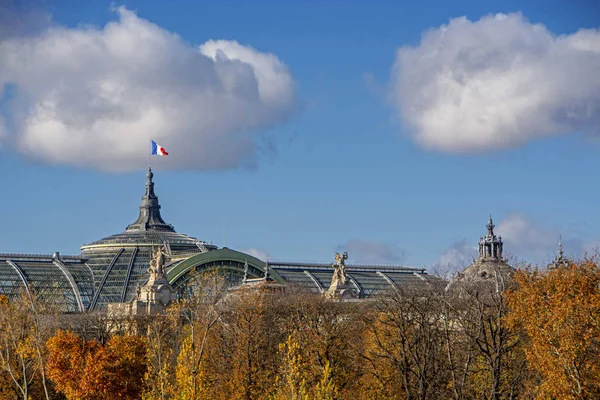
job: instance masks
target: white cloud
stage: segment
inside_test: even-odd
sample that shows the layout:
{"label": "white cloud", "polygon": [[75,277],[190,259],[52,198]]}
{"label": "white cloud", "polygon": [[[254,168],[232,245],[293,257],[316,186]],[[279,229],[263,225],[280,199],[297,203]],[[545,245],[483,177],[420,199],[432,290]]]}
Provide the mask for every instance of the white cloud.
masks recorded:
{"label": "white cloud", "polygon": [[519,213],[511,213],[497,225],[495,232],[501,236],[505,244],[505,249],[508,253],[513,254],[524,260],[533,264],[545,265],[557,255],[559,238],[562,234],[562,241],[565,254],[576,259],[582,259],[586,253],[590,255],[594,254],[600,242],[597,237],[589,236],[584,232],[570,228],[561,228],[538,221]]}
{"label": "white cloud", "polygon": [[165,168],[213,169],[232,168],[254,162],[260,130],[285,121],[295,109],[294,81],[287,67],[274,55],[261,52],[233,41],[209,41],[198,47],[187,44],[179,37],[121,7],[117,9],[118,19],[107,24],[102,28],[68,28],[54,26],[36,35],[13,37],[0,41],[0,85],[16,84],[16,101],[22,109],[9,115],[16,130],[10,144],[23,154],[55,163],[91,167],[114,172],[133,170],[146,166],[150,137],[168,150],[171,156],[155,161]]}
{"label": "white cloud", "polygon": [[405,258],[405,251],[395,244],[361,240],[361,239],[354,238],[349,240],[345,244],[337,246],[336,251],[347,251],[348,253],[350,262],[367,263],[387,263],[385,264],[399,263],[403,262]]}
{"label": "white cloud", "polygon": [[245,249],[239,250],[244,253],[248,254],[259,259],[263,261],[266,261],[272,259],[271,255],[266,251],[262,249],[256,248],[247,248]]}
{"label": "white cloud", "polygon": [[410,127],[416,141],[426,148],[451,152],[474,152],[519,146],[538,138],[581,131],[598,134],[600,122],[600,31],[594,29],[582,30],[572,34],[557,36],[548,31],[545,26],[531,23],[520,14],[497,14],[472,22],[465,17],[453,19],[447,25],[425,32],[418,47],[403,47],[398,50],[392,74],[392,100],[406,124]]}
{"label": "white cloud", "polygon": [[440,257],[440,264],[445,265],[452,266],[456,266],[464,268],[470,265],[474,260],[477,256],[477,249],[474,245],[469,243],[465,240],[453,243]]}
{"label": "white cloud", "polygon": [[428,271],[441,277],[449,280],[453,275],[471,265],[477,256],[477,250],[476,241],[461,240],[454,243],[444,252],[440,258]]}
{"label": "white cloud", "polygon": [[512,213],[502,220],[495,229],[495,233],[502,236],[505,243],[515,252],[537,250],[547,250],[551,248],[556,248],[559,235],[554,229],[540,225],[529,218],[523,215],[516,213]]}
{"label": "white cloud", "polygon": [[[562,233],[555,227],[549,226],[524,215],[517,213],[512,213],[498,223],[495,233],[501,236],[505,244],[504,247],[506,252],[513,254],[526,261],[535,264],[545,265],[555,257],[558,247],[559,238]],[[568,236],[568,232],[562,232],[565,233],[562,240],[565,252],[579,258],[583,256],[585,246],[580,238]]]}

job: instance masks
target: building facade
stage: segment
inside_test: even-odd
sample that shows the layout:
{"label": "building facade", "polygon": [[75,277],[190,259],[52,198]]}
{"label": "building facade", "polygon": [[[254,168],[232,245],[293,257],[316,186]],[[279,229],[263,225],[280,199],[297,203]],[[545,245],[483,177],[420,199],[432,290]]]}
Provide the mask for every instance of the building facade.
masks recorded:
{"label": "building facade", "polygon": [[[123,231],[82,246],[80,255],[63,256],[58,251],[52,255],[18,254],[0,254],[0,293],[12,297],[24,290],[48,297],[60,304],[65,312],[81,312],[107,309],[110,303],[131,303],[138,300],[142,288],[147,287],[152,276],[151,261],[157,248],[163,248],[165,253],[164,278],[172,288],[176,297],[185,295],[193,281],[194,274],[215,270],[224,275],[231,286],[239,286],[249,281],[263,277],[281,285],[294,285],[316,293],[325,294],[330,287],[336,270],[331,263],[307,263],[260,260],[248,254],[224,247],[220,248],[209,243],[178,232],[162,218],[160,204],[154,188],[154,173],[149,169],[146,175],[145,191],[140,204],[138,218]],[[349,297],[359,299],[372,297],[390,290],[400,290],[405,287],[439,288],[445,286],[445,281],[426,273],[424,268],[359,264],[344,264],[344,293]]]}

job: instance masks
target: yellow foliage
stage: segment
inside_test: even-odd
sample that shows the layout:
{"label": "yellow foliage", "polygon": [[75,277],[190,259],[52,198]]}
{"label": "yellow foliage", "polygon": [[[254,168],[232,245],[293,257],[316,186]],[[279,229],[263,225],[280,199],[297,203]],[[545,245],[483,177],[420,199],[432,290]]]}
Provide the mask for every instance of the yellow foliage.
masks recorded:
{"label": "yellow foliage", "polygon": [[323,368],[321,380],[320,380],[315,389],[314,400],[335,400],[339,398],[338,390],[333,380],[333,376],[329,361],[326,361],[324,368]]}
{"label": "yellow foliage", "polygon": [[308,371],[309,365],[302,353],[300,344],[289,334],[285,343],[279,343],[279,349],[283,356],[281,377],[285,384],[282,393],[286,399],[295,400],[309,400],[306,388],[306,374]]}
{"label": "yellow foliage", "polygon": [[520,289],[508,293],[509,306],[511,310],[508,320],[512,325],[522,327],[529,337],[529,344],[526,349],[526,355],[530,365],[540,373],[542,377],[537,398],[576,399],[600,398],[600,272],[596,260],[585,260],[580,262],[545,271],[527,269],[518,272],[515,277]]}

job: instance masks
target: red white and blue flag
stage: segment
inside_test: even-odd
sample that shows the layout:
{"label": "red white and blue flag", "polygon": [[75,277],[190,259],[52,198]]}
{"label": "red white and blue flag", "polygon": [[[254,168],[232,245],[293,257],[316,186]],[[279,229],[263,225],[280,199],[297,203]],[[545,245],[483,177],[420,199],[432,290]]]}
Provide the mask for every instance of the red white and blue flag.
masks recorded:
{"label": "red white and blue flag", "polygon": [[151,141],[152,147],[151,154],[154,155],[166,156],[169,154],[168,153],[163,147],[159,145],[154,141],[153,140]]}

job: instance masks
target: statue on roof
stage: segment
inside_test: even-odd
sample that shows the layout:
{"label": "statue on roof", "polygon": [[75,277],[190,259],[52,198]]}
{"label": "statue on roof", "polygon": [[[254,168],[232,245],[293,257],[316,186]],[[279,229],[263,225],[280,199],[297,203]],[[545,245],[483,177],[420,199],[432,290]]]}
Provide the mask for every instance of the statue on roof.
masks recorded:
{"label": "statue on roof", "polygon": [[348,257],[347,251],[341,254],[336,252],[335,257],[336,263],[332,263],[332,267],[334,271],[331,284],[329,288],[325,293],[325,296],[332,299],[338,299],[343,297],[352,296],[352,294],[347,285],[347,278],[345,261]]}
{"label": "statue on roof", "polygon": [[335,257],[336,261],[338,266],[345,266],[345,261],[348,257],[347,251],[342,254],[336,252]]}
{"label": "statue on roof", "polygon": [[244,275],[242,281],[244,283],[246,283],[248,279],[248,272],[249,266],[246,258],[244,265]]}
{"label": "statue on roof", "polygon": [[167,254],[163,246],[159,246],[153,253],[153,258],[150,263],[149,273],[155,273],[158,275],[164,275],[164,267],[166,260]]}
{"label": "statue on roof", "polygon": [[174,291],[168,280],[164,269],[168,255],[164,246],[160,246],[152,251],[152,257],[148,271],[150,275],[146,283],[142,286],[136,287],[136,297],[134,302],[139,312],[153,314],[163,312],[166,306],[172,302],[175,298]]}
{"label": "statue on roof", "polygon": [[342,254],[336,252],[335,257],[335,259],[337,264],[332,264],[332,265],[335,271],[333,276],[338,275],[341,279],[340,278],[341,283],[345,283],[346,277],[346,270],[345,261],[348,257],[347,251]]}
{"label": "statue on roof", "polygon": [[334,272],[332,280],[332,286],[343,285],[345,284],[347,279],[346,274],[346,270],[345,261],[348,257],[347,251],[342,254],[338,253],[335,254],[335,259],[337,264],[332,264],[333,269],[334,267]]}

